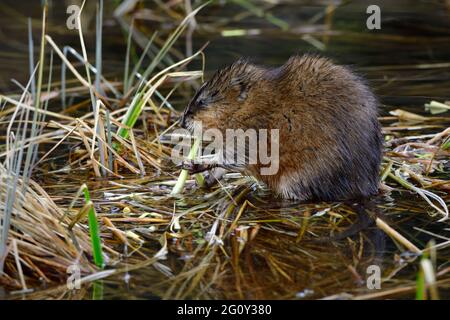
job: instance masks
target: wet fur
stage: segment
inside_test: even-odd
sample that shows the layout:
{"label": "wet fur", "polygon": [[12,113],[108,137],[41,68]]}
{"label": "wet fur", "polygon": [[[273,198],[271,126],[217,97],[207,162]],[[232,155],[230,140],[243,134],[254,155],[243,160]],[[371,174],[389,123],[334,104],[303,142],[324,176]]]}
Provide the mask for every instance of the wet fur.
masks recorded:
{"label": "wet fur", "polygon": [[303,200],[339,200],[363,198],[376,194],[378,190],[378,180],[382,149],[382,138],[379,123],[377,119],[378,101],[363,80],[345,67],[336,65],[328,59],[315,56],[292,56],[284,65],[278,68],[269,69],[251,64],[245,60],[239,60],[232,65],[220,70],[198,91],[185,111],[182,120],[182,126],[192,129],[193,120],[202,121],[204,130],[211,128],[220,129],[224,134],[226,129],[280,129],[279,170],[277,174],[264,176],[259,174],[259,165],[249,165],[238,168],[244,173],[253,175],[268,185],[271,189],[284,198]]}

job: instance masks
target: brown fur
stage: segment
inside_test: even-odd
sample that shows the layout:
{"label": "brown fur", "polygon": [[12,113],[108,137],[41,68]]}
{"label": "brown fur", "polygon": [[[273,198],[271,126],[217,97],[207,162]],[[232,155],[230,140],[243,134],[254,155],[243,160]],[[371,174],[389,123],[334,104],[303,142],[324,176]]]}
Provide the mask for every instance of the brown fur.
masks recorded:
{"label": "brown fur", "polygon": [[241,171],[253,175],[264,182],[278,194],[284,197],[297,199],[340,200],[367,197],[376,193],[378,189],[378,177],[381,158],[382,142],[379,123],[377,119],[377,100],[363,81],[346,67],[335,65],[328,59],[315,56],[292,56],[284,65],[278,68],[268,69],[251,64],[244,60],[239,60],[230,66],[218,71],[197,93],[185,111],[182,125],[189,127],[192,120],[203,121],[203,129],[218,128],[224,133],[226,129],[280,129],[279,170],[276,175],[260,176],[258,166],[245,166]]}

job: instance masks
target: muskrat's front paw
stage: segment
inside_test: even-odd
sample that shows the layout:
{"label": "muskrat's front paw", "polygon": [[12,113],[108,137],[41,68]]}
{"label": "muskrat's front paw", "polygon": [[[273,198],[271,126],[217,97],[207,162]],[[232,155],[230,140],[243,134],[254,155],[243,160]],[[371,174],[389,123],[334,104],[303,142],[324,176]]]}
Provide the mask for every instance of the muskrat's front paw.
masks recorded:
{"label": "muskrat's front paw", "polygon": [[185,160],[180,164],[181,169],[187,170],[190,174],[194,174],[199,173],[205,171],[209,169],[206,165],[201,163],[197,163],[191,160]]}

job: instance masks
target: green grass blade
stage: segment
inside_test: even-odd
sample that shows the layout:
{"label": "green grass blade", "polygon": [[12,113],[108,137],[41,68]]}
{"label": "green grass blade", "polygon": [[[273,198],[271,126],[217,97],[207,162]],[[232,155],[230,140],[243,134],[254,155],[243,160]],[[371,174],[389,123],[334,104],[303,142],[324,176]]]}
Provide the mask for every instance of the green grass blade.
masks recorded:
{"label": "green grass blade", "polygon": [[417,275],[416,286],[416,295],[415,299],[418,300],[425,300],[425,278],[422,270],[420,269]]}
{"label": "green grass blade", "polygon": [[143,98],[144,94],[144,90],[143,90],[137,94],[133,99],[129,108],[128,109],[123,121],[122,122],[127,128],[119,127],[117,134],[121,137],[124,138],[128,138],[129,134],[129,130],[128,128],[133,128],[142,111],[144,101]]}
{"label": "green grass blade", "polygon": [[91,203],[91,207],[88,213],[88,220],[92,247],[94,260],[95,264],[100,268],[104,269],[104,262],[103,257],[102,246],[100,237],[99,232],[99,228],[96,214],[95,209],[91,201],[90,193],[87,187],[88,186],[84,186],[83,191],[86,204],[87,203]]}
{"label": "green grass blade", "polygon": [[103,295],[104,289],[103,282],[102,280],[98,280],[93,282],[92,295],[92,300],[103,300],[104,294]]}

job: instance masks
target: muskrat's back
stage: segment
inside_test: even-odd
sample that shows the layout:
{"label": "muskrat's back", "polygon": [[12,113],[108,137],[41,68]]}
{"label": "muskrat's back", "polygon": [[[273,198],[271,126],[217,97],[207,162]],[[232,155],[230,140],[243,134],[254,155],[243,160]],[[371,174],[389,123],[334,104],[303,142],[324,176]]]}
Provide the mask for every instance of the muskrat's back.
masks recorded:
{"label": "muskrat's back", "polygon": [[[365,197],[375,194],[378,189],[378,179],[382,148],[382,140],[379,123],[377,119],[377,100],[361,78],[345,67],[336,65],[326,58],[306,55],[292,57],[281,67],[274,69],[267,69],[240,61],[225,69],[218,71],[214,77],[203,86],[186,110],[184,122],[191,120],[202,121],[204,128],[218,128],[224,132],[228,128],[279,129],[279,171],[273,175],[261,175],[259,170],[262,165],[247,165],[241,169],[263,181],[273,190],[285,198],[300,199],[339,200]],[[204,107],[198,107],[198,100],[206,101],[214,95]]]}

